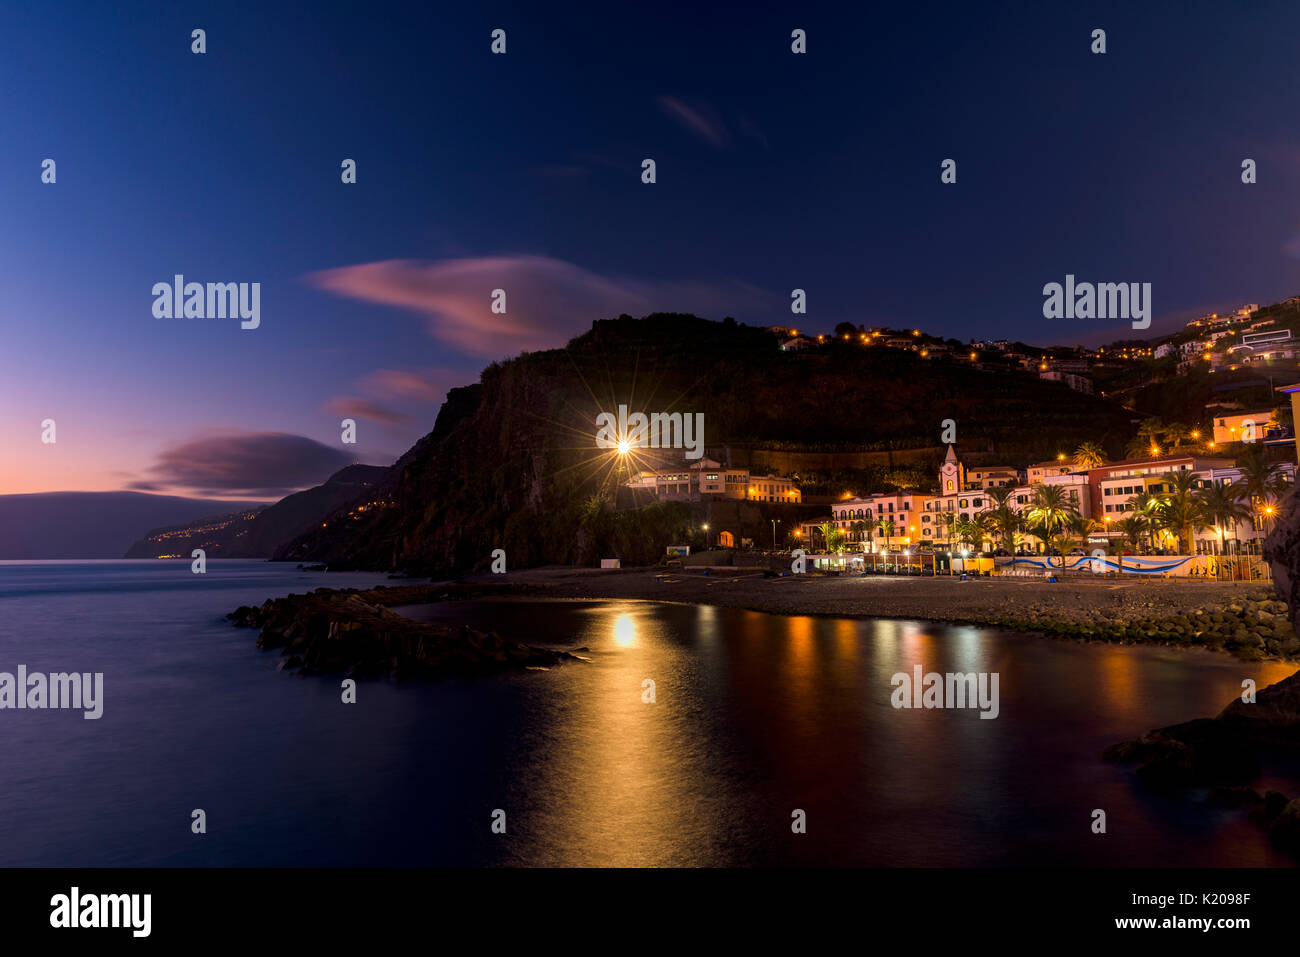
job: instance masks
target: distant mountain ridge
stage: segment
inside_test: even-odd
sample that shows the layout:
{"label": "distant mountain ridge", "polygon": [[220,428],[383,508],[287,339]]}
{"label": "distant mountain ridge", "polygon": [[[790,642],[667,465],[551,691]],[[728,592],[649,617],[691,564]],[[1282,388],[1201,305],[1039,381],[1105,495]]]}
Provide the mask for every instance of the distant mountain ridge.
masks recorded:
{"label": "distant mountain ridge", "polygon": [[[198,499],[133,492],[53,492],[6,495],[0,495],[0,560],[120,559],[144,528],[194,521],[202,516],[229,513],[236,504],[229,501]],[[264,507],[264,503],[251,503],[244,507],[249,510]]]}
{"label": "distant mountain ridge", "polygon": [[336,509],[366,495],[389,471],[388,467],[357,464],[340,469],[320,485],[290,495],[274,504],[256,509],[219,515],[169,526],[154,528],[127,549],[125,558],[189,557],[194,548],[203,548],[208,558],[270,558],[279,546],[302,534],[325,518]]}

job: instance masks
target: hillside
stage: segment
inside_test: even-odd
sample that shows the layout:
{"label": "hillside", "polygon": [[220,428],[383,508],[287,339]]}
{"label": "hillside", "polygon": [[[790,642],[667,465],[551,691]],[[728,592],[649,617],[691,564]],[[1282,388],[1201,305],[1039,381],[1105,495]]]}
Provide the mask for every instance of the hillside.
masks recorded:
{"label": "hillside", "polygon": [[211,517],[203,520],[153,529],[127,550],[125,558],[189,557],[193,548],[203,548],[209,558],[269,558],[278,546],[303,533],[321,521],[336,509],[366,494],[387,472],[387,467],[358,464],[346,467],[333,475],[323,484],[291,495],[268,507]]}
{"label": "hillside", "polygon": [[432,431],[399,460],[371,497],[375,507],[344,509],[275,553],[280,560],[326,560],[331,566],[449,573],[486,566],[492,548],[504,547],[510,568],[549,562],[588,562],[611,540],[653,558],[688,518],[666,504],[632,513],[605,514],[592,495],[612,496],[620,457],[594,446],[595,416],[626,402],[632,410],[703,413],[709,454],[720,454],[728,443],[782,443],[812,447],[864,445],[937,446],[944,418],[957,422],[957,440],[969,449],[993,448],[1010,461],[1040,460],[1090,439],[1118,454],[1133,431],[1131,412],[1019,371],[986,371],[962,361],[926,361],[910,351],[853,346],[802,353],[782,353],[773,333],[728,321],[716,323],[689,316],[661,314],[601,321],[562,349],[527,354],[487,368],[478,385],[452,390]]}

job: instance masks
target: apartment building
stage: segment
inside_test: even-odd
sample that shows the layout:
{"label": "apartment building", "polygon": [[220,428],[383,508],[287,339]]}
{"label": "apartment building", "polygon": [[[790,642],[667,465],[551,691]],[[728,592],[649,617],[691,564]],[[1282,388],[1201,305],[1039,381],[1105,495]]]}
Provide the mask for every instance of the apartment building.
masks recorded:
{"label": "apartment building", "polygon": [[748,469],[724,467],[717,461],[706,458],[688,465],[641,471],[626,483],[627,487],[651,493],[658,500],[697,501],[712,497],[767,502],[797,504],[802,501],[801,493],[792,480],[781,476],[752,474]]}

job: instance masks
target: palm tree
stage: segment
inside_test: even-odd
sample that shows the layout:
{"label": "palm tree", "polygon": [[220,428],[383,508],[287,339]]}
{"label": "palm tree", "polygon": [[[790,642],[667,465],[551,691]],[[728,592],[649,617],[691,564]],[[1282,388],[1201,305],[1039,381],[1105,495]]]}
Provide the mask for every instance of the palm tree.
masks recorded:
{"label": "palm tree", "polygon": [[1120,531],[1132,547],[1138,548],[1140,542],[1150,534],[1150,524],[1146,516],[1141,513],[1136,513],[1121,520],[1118,525]]}
{"label": "palm tree", "polygon": [[1163,506],[1162,499],[1145,488],[1125,501],[1125,508],[1137,516],[1141,516],[1144,520],[1144,527],[1148,537],[1148,545],[1154,546],[1155,535],[1163,526],[1162,510]]}
{"label": "palm tree", "polygon": [[1220,540],[1220,552],[1226,552],[1225,543],[1225,534],[1230,528],[1236,538],[1236,530],[1239,524],[1252,518],[1250,507],[1242,503],[1239,490],[1227,483],[1215,484],[1201,490],[1198,497],[1206,519],[1214,525]]}
{"label": "palm tree", "polygon": [[854,520],[850,526],[850,531],[854,540],[860,542],[865,542],[864,534],[867,528],[866,522],[859,520]]}
{"label": "palm tree", "polygon": [[1164,441],[1171,448],[1180,448],[1187,443],[1190,438],[1191,429],[1180,423],[1170,423],[1165,426],[1164,433]]}
{"label": "palm tree", "polygon": [[1130,458],[1142,458],[1152,454],[1158,454],[1161,439],[1167,427],[1157,418],[1149,418],[1142,421],[1139,425],[1137,433],[1127,446],[1126,453]]}
{"label": "palm tree", "polygon": [[954,530],[959,540],[974,550],[979,551],[990,529],[987,513],[978,513],[970,519],[959,519],[955,522]]}
{"label": "palm tree", "polygon": [[1027,516],[1030,521],[1044,527],[1050,534],[1063,527],[1070,518],[1077,513],[1077,508],[1067,495],[1067,490],[1063,486],[1042,484],[1036,487],[1030,500]]}
{"label": "palm tree", "polygon": [[1087,551],[1087,540],[1089,536],[1101,528],[1100,524],[1091,518],[1085,518],[1076,514],[1070,516],[1066,521],[1064,526],[1074,538],[1078,540],[1081,548]]}
{"label": "palm tree", "polygon": [[895,530],[895,524],[892,519],[882,517],[877,522],[875,528],[885,539],[885,550],[888,551],[889,545],[889,539],[893,537]]}
{"label": "palm tree", "polygon": [[827,551],[831,550],[830,549],[831,538],[832,532],[836,531],[835,527],[830,521],[826,521],[817,526],[817,530],[821,535]]}
{"label": "palm tree", "polygon": [[1086,441],[1079,445],[1074,453],[1073,460],[1075,466],[1080,469],[1087,469],[1099,467],[1106,461],[1106,455],[1101,446],[1094,442]]}
{"label": "palm tree", "polygon": [[1197,476],[1191,471],[1170,472],[1163,476],[1166,490],[1162,495],[1161,515],[1167,526],[1177,537],[1180,550],[1183,554],[1190,554],[1194,551],[1193,537],[1196,530],[1205,527],[1205,514],[1199,500]]}
{"label": "palm tree", "polygon": [[970,520],[963,518],[959,518],[955,521],[953,531],[958,542],[965,546],[970,546],[973,539],[978,536],[979,530],[975,524]]}
{"label": "palm tree", "polygon": [[1056,534],[1050,540],[1050,546],[1057,554],[1061,556],[1061,567],[1064,571],[1066,564],[1066,556],[1073,544],[1073,540],[1069,535],[1063,534]]}
{"label": "palm tree", "polygon": [[992,507],[985,515],[988,526],[998,537],[1003,547],[1010,551],[1014,551],[1015,537],[1023,528],[1024,523],[1022,518],[1011,503],[1011,499],[1014,489],[1008,488],[997,488],[989,490]]}
{"label": "palm tree", "polygon": [[1239,497],[1247,500],[1259,515],[1258,528],[1266,531],[1272,517],[1276,512],[1276,502],[1284,495],[1287,486],[1285,475],[1279,465],[1268,461],[1262,446],[1253,445],[1236,462],[1241,475],[1235,485]]}

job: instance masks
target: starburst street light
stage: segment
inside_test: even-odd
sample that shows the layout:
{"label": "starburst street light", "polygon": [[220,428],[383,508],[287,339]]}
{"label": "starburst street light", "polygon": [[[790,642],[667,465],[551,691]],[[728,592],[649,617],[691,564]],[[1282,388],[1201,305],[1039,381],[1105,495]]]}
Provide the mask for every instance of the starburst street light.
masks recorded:
{"label": "starburst street light", "polygon": [[616,449],[619,455],[626,455],[629,453],[631,446],[627,440],[622,440],[617,443]]}

